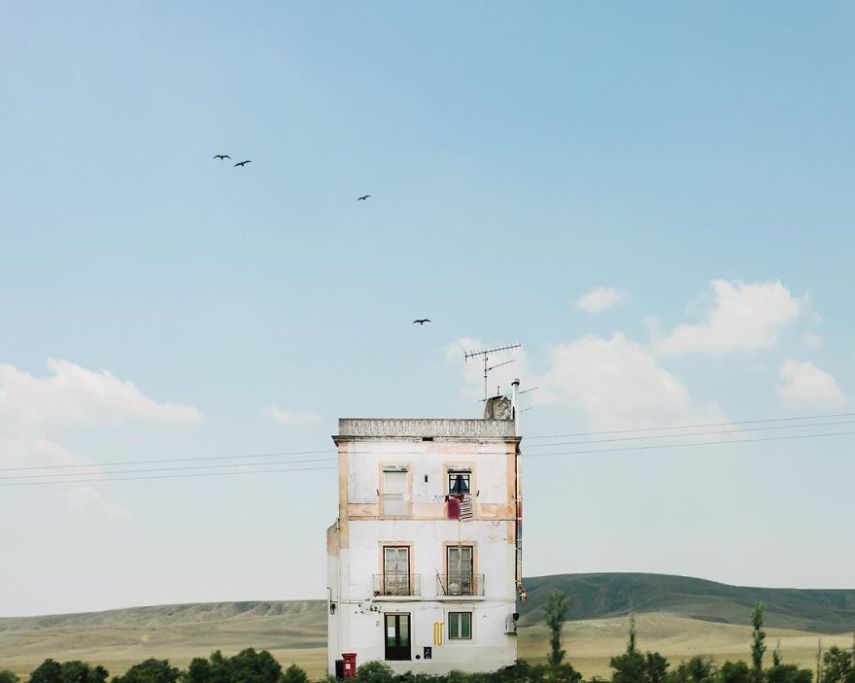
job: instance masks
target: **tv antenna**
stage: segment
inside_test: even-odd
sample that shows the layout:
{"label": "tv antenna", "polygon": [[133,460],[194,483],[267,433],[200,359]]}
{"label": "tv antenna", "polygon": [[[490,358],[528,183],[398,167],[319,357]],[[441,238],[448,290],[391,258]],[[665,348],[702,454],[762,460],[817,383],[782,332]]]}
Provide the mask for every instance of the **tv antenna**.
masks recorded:
{"label": "tv antenna", "polygon": [[515,359],[505,361],[491,365],[489,363],[489,356],[496,353],[521,348],[521,344],[517,343],[515,344],[503,345],[472,351],[464,352],[465,361],[469,361],[471,358],[482,357],[484,370],[483,372],[484,384],[484,400],[488,399],[488,375],[490,371],[501,366],[514,362]]}

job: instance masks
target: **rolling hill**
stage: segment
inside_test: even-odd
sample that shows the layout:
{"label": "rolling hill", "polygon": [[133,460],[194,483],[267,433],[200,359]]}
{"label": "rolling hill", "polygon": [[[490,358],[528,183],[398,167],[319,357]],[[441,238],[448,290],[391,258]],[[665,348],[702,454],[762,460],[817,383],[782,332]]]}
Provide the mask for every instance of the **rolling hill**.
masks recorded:
{"label": "rolling hill", "polygon": [[602,573],[554,575],[528,578],[524,583],[529,596],[521,611],[521,625],[527,625],[542,621],[542,606],[547,594],[554,589],[563,590],[569,597],[568,619],[573,620],[595,619],[621,616],[633,611],[640,614],[658,612],[667,613],[694,619],[730,624],[748,624],[751,611],[757,600],[766,604],[765,622],[768,626],[826,633],[852,632],[855,628],[855,590],[777,589],[733,586],[695,578],[667,575],[632,573]]}

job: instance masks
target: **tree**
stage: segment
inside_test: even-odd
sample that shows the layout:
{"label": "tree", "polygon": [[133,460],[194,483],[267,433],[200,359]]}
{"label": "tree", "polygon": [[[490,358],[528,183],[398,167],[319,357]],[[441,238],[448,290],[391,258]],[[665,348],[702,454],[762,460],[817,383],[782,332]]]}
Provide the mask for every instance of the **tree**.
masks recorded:
{"label": "tree", "polygon": [[766,670],[765,675],[765,681],[768,683],[811,683],[813,678],[813,673],[809,670],[800,668],[794,665],[788,665],[779,663]]}
{"label": "tree", "polygon": [[561,647],[561,637],[563,625],[566,618],[567,602],[566,594],[559,590],[553,590],[547,597],[544,608],[545,621],[550,633],[549,639],[550,651],[547,660],[550,665],[556,666],[561,664],[566,653]]}
{"label": "tree", "polygon": [[855,658],[852,653],[833,646],[826,651],[823,655],[822,662],[822,675],[820,683],[855,683]]}
{"label": "tree", "polygon": [[141,663],[134,665],[122,676],[115,677],[112,683],[176,683],[179,675],[179,669],[170,666],[168,660],[159,660],[151,658]]}
{"label": "tree", "polygon": [[711,660],[700,656],[694,656],[689,660],[680,664],[678,668],[670,673],[667,678],[667,683],[712,683],[716,677],[716,673]]}
{"label": "tree", "polygon": [[17,683],[19,677],[14,673],[8,670],[0,670],[0,683]]}
{"label": "tree", "polygon": [[630,628],[627,648],[624,654],[611,658],[610,665],[613,670],[612,683],[665,683],[667,676],[668,660],[658,653],[649,652],[644,655],[637,651],[636,642],[635,621],[633,617],[630,623]]}
{"label": "tree", "polygon": [[765,607],[764,603],[761,601],[756,603],[751,615],[751,622],[753,629],[751,650],[753,678],[758,683],[762,680],[762,661],[766,648],[765,641],[766,633],[762,630]]}
{"label": "tree", "polygon": [[740,660],[736,662],[727,661],[720,667],[718,676],[719,678],[719,683],[751,683],[752,679],[752,673],[748,666],[745,662]]}
{"label": "tree", "polygon": [[62,683],[62,669],[61,664],[50,658],[48,658],[31,673],[29,683]]}
{"label": "tree", "polygon": [[281,666],[267,650],[257,651],[252,648],[247,648],[227,660],[226,669],[228,675],[227,680],[231,683],[278,683],[282,673]]}

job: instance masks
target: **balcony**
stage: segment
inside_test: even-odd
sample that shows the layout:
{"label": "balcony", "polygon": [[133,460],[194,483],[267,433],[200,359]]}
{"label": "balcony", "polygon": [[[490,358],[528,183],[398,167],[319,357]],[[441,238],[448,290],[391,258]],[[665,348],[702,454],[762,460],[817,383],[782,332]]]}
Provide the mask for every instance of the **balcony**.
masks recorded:
{"label": "balcony", "polygon": [[395,598],[416,596],[420,595],[420,575],[416,574],[408,574],[391,573],[387,574],[377,574],[373,575],[373,595],[376,597],[390,597]]}
{"label": "balcony", "polygon": [[484,574],[476,574],[463,573],[459,574],[437,574],[437,596],[441,598],[444,597],[454,598],[467,597],[484,597]]}

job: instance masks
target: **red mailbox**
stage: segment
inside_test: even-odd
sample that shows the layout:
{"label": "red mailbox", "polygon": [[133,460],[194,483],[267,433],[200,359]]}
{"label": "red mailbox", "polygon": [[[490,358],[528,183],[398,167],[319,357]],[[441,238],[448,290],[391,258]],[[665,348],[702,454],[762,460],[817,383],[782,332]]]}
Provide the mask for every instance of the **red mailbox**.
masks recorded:
{"label": "red mailbox", "polygon": [[356,660],[357,656],[356,653],[342,653],[343,665],[343,679],[352,679],[356,677],[356,673],[357,665]]}

